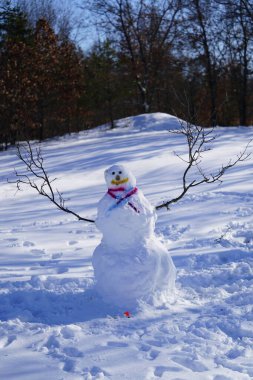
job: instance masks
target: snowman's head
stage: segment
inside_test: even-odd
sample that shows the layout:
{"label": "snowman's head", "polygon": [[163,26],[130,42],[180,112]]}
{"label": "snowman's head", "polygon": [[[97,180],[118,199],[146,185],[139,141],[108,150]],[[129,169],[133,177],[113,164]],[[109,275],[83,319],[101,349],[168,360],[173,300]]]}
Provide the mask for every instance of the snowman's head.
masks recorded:
{"label": "snowman's head", "polygon": [[121,188],[128,189],[132,188],[136,186],[136,180],[134,176],[125,166],[121,165],[113,165],[105,171],[105,180],[108,187],[108,188],[113,189]]}

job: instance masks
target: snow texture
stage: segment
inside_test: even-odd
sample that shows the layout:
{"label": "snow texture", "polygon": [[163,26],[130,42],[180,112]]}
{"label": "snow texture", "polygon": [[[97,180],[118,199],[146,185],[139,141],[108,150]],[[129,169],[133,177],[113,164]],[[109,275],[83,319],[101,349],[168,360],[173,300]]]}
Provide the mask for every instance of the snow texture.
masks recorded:
{"label": "snow texture", "polygon": [[[58,210],[45,199],[38,196],[28,187],[17,193],[15,186],[7,181],[13,179],[13,169],[22,170],[14,148],[0,154],[0,380],[161,380],[249,380],[253,378],[253,194],[252,158],[231,169],[223,183],[197,187],[169,210],[159,210],[154,232],[169,252],[177,269],[177,275],[174,302],[158,307],[142,304],[139,310],[135,311],[106,303],[94,290],[94,276],[92,264],[92,254],[100,243],[102,235],[95,225],[81,222]],[[52,178],[58,178],[53,184],[63,193],[67,206],[85,217],[96,218],[98,202],[107,191],[103,176],[104,170],[117,162],[127,166],[138,179],[138,186],[153,206],[179,195],[184,164],[173,152],[188,157],[183,135],[167,132],[181,127],[175,116],[158,113],[138,116],[117,121],[118,128],[107,130],[106,126],[90,131],[50,140],[40,144],[45,166]],[[253,127],[216,128],[213,149],[203,156],[203,168],[211,173],[237,155],[253,137]],[[127,310],[131,318],[124,317]]]}
{"label": "snow texture", "polygon": [[154,230],[157,217],[154,208],[145,197],[140,189],[136,189],[136,180],[134,176],[124,165],[114,165],[105,171],[105,178],[109,190],[99,202],[96,223],[97,227],[103,233],[103,238],[99,246],[95,249],[92,260],[96,283],[96,289],[103,297],[105,301],[127,309],[136,307],[141,302],[147,302],[156,306],[164,304],[171,299],[174,291],[176,271],[168,250],[155,234]]}

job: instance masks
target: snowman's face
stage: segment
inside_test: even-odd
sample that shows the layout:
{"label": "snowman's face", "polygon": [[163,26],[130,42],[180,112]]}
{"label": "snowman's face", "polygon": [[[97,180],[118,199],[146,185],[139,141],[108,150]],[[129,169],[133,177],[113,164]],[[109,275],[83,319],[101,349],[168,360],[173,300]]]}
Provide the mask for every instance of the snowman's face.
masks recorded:
{"label": "snowman's face", "polygon": [[105,178],[108,188],[119,188],[123,187],[125,189],[133,187],[135,187],[136,183],[135,177],[133,175],[127,168],[122,165],[113,165],[113,166],[106,170],[105,173]]}

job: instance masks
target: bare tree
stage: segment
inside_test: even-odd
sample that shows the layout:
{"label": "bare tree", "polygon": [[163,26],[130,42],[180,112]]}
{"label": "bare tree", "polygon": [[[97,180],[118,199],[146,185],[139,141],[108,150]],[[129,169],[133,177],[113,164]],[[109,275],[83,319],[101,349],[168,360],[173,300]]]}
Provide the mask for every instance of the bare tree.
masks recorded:
{"label": "bare tree", "polygon": [[163,1],[143,0],[138,1],[128,0],[92,0],[92,11],[99,16],[100,25],[107,34],[110,29],[114,38],[114,41],[118,43],[120,50],[128,56],[133,76],[139,91],[141,102],[141,112],[150,112],[154,92],[158,74],[164,57],[167,53],[174,38],[177,27],[177,17],[181,8],[181,0],[167,0]]}
{"label": "bare tree", "polygon": [[219,26],[217,6],[213,0],[189,0],[185,7],[186,17],[183,25],[184,29],[181,34],[181,38],[184,38],[183,44],[185,44],[186,55],[196,62],[198,66],[198,74],[202,75],[205,81],[204,85],[208,96],[209,122],[213,126],[217,125],[217,121],[218,117],[217,112],[217,101],[218,57],[220,51],[218,42],[219,40]]}
{"label": "bare tree", "polygon": [[28,0],[16,0],[17,5],[18,5],[27,16],[29,19],[30,23],[34,26],[35,26],[38,20],[41,19],[46,19],[50,25],[52,27],[56,25],[57,19],[57,14],[55,5],[53,0]]}
{"label": "bare tree", "polygon": [[[229,104],[229,111],[235,109],[239,117],[238,122],[242,125],[249,125],[252,114],[250,104],[250,90],[252,77],[253,27],[253,5],[252,0],[213,0],[215,8],[219,9],[220,16],[216,25],[220,25],[220,30],[216,45],[220,45],[224,53],[223,66],[225,72],[225,76],[223,70],[222,80],[228,73],[229,82],[228,95],[230,99]],[[224,90],[226,84],[221,80],[221,84]]]}
{"label": "bare tree", "polygon": [[253,5],[251,0],[241,0],[241,4],[244,8],[248,15],[251,19],[253,22]]}
{"label": "bare tree", "polygon": [[185,137],[187,145],[187,158],[183,158],[181,155],[175,154],[187,165],[182,176],[182,190],[176,197],[166,201],[156,206],[157,210],[164,208],[169,209],[170,205],[177,202],[184,197],[189,190],[202,184],[209,184],[217,182],[222,182],[223,177],[227,171],[239,163],[248,159],[251,154],[248,150],[251,140],[242,151],[238,154],[235,159],[230,159],[224,166],[224,164],[213,173],[206,173],[201,166],[203,154],[211,149],[211,144],[217,137],[213,134],[214,128],[205,128],[191,124],[190,122],[180,121],[181,127],[179,131],[171,131],[174,133],[182,135]]}
{"label": "bare tree", "polygon": [[54,29],[58,36],[61,41],[72,39],[77,39],[81,21],[75,13],[75,7],[74,3],[71,7],[70,1],[66,0],[57,1],[53,0],[14,0],[19,8],[26,14],[29,20],[30,24],[34,27],[39,19],[45,19],[49,23],[50,27]]}
{"label": "bare tree", "polygon": [[31,145],[28,141],[26,144],[18,145],[17,148],[17,155],[18,157],[24,165],[25,171],[24,173],[15,171],[15,174],[17,178],[15,182],[18,190],[21,190],[22,185],[27,185],[34,189],[37,193],[47,198],[51,202],[58,208],[63,211],[74,216],[79,220],[93,223],[95,221],[90,219],[81,217],[80,215],[71,210],[65,205],[65,201],[62,195],[58,190],[53,187],[53,183],[57,178],[51,179],[46,170],[44,166],[44,160],[42,156],[40,148],[32,149]]}
{"label": "bare tree", "polygon": [[252,57],[253,47],[252,42],[253,36],[252,13],[250,17],[249,9],[247,7],[246,9],[247,1],[240,0],[236,5],[232,0],[226,8],[227,11],[226,18],[230,32],[228,41],[230,48],[231,65],[234,69],[236,75],[233,75],[232,81],[236,89],[235,93],[237,98],[239,112],[240,122],[241,125],[247,125],[249,117],[248,118],[249,108],[249,91],[252,72]]}
{"label": "bare tree", "polygon": [[253,5],[252,0],[238,0],[237,2],[230,0],[215,0],[215,1],[217,4],[222,5],[226,7],[230,7],[232,3],[236,10],[236,12],[239,11],[239,13],[244,10],[248,16],[249,17],[253,20]]}

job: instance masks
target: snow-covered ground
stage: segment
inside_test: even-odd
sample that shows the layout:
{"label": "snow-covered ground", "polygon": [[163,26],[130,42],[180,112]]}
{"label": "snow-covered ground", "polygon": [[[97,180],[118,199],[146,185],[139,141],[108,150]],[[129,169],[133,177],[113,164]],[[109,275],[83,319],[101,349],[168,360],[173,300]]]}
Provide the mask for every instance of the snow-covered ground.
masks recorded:
{"label": "snow-covered ground", "polygon": [[[253,193],[252,158],[233,168],[227,175],[223,183],[196,188],[168,211],[159,210],[156,231],[167,246],[177,268],[176,298],[169,307],[156,309],[145,306],[130,318],[124,316],[125,310],[106,305],[92,290],[93,276],[91,256],[101,237],[94,224],[81,222],[60,211],[29,188],[17,193],[14,185],[6,182],[6,178],[12,179],[14,166],[19,171],[22,167],[15,154],[15,148],[0,153],[0,237],[0,380],[77,380],[108,379],[151,380],[155,379],[178,380],[244,380],[253,379]],[[85,217],[95,218],[97,203],[106,190],[103,173],[108,166],[117,163],[126,164],[135,175],[139,186],[153,205],[179,194],[184,163],[173,153],[186,154],[184,137],[167,132],[180,126],[174,117],[162,114],[152,114],[118,121],[119,128],[108,132],[104,128],[48,141],[41,144],[46,167],[51,176],[58,179],[55,184],[59,190],[64,192],[68,207]],[[253,128],[218,128],[212,152],[208,152],[204,164],[206,170],[217,168],[241,151],[253,136]]]}

